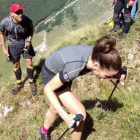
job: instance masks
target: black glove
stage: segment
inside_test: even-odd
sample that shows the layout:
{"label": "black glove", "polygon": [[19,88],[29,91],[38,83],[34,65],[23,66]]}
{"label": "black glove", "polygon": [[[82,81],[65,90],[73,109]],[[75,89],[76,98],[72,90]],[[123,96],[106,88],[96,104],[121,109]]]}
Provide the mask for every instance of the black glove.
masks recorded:
{"label": "black glove", "polygon": [[120,75],[124,74],[126,79],[127,73],[127,67],[125,66],[123,66],[118,73],[118,75]]}

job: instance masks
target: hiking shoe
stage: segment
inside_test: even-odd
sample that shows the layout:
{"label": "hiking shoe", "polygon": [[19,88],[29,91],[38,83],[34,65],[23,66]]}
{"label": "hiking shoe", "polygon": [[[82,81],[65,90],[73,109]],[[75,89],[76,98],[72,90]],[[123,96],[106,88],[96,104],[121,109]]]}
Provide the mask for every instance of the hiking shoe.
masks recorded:
{"label": "hiking shoe", "polygon": [[30,83],[30,86],[32,95],[36,95],[37,94],[37,90],[35,84],[34,83]]}
{"label": "hiking shoe", "polygon": [[119,30],[114,28],[110,30],[109,32],[113,33],[111,32],[117,32]]}
{"label": "hiking shoe", "polygon": [[126,33],[125,32],[121,32],[120,36],[119,34],[119,39],[121,39],[126,36]]}
{"label": "hiking shoe", "polygon": [[42,125],[39,130],[39,133],[41,137],[41,140],[51,140],[50,137],[50,136],[49,132],[45,133],[42,131]]}
{"label": "hiking shoe", "polygon": [[16,84],[16,85],[11,91],[11,93],[15,95],[16,94],[17,94],[19,90],[23,87],[23,86],[22,82],[21,84]]}

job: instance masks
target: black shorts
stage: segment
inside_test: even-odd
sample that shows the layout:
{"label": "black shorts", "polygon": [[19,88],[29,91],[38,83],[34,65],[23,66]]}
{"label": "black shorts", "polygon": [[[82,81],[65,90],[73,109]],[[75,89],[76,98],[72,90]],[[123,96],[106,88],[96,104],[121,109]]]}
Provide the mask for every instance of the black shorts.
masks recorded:
{"label": "black shorts", "polygon": [[[41,78],[44,85],[46,85],[56,74],[53,73],[44,66],[43,67],[41,73]],[[71,89],[72,82],[67,82],[69,83],[66,83],[62,86],[56,90],[54,91],[56,92],[60,92],[64,90],[68,87]]]}
{"label": "black shorts", "polygon": [[21,57],[21,53],[23,57],[23,58],[28,59],[29,59],[35,56],[35,53],[32,45],[31,45],[29,50],[27,51],[24,50],[24,48],[25,44],[20,44],[16,45],[9,45],[8,47],[8,51],[10,56],[9,57],[10,60],[7,61],[11,62],[15,62],[18,61]]}

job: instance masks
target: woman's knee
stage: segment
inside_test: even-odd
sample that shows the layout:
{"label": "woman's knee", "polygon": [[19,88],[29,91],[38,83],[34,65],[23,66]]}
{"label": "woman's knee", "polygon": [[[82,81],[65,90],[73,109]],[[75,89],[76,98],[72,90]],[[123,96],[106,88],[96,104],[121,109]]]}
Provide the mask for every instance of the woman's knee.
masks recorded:
{"label": "woman's knee", "polygon": [[[86,110],[83,106],[83,109],[79,112],[77,113],[80,114],[83,116],[83,121],[87,120],[86,119]],[[79,110],[80,110],[80,109],[79,108]]]}

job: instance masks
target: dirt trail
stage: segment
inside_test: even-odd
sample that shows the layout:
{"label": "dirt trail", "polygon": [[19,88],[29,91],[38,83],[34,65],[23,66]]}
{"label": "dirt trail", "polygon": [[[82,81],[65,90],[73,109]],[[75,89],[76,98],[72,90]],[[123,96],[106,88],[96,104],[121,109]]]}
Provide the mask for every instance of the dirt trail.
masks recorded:
{"label": "dirt trail", "polygon": [[46,39],[46,31],[44,29],[43,31],[38,34],[42,36],[43,36],[43,41],[38,47],[34,48],[36,52],[37,51],[38,51],[42,52],[46,50],[47,50]]}

